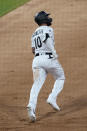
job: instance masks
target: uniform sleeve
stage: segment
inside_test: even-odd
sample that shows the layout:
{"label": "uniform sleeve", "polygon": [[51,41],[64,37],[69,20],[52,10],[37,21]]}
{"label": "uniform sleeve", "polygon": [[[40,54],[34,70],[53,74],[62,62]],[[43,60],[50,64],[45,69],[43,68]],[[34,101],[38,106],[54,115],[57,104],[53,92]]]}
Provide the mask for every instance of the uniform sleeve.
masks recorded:
{"label": "uniform sleeve", "polygon": [[55,45],[54,36],[54,32],[52,28],[49,30],[49,35],[52,41],[52,44]]}
{"label": "uniform sleeve", "polygon": [[35,42],[33,37],[32,35],[31,42],[31,47],[35,47]]}

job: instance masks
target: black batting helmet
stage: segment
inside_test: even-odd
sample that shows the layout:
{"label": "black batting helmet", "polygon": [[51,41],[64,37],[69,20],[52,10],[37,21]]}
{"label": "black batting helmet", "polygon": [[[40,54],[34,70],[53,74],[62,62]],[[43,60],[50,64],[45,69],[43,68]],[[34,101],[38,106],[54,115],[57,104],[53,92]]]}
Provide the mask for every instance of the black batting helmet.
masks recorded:
{"label": "black batting helmet", "polygon": [[40,26],[42,24],[48,24],[46,25],[50,26],[52,22],[52,18],[49,18],[49,15],[51,15],[43,11],[42,11],[38,13],[37,13],[34,18],[35,22]]}

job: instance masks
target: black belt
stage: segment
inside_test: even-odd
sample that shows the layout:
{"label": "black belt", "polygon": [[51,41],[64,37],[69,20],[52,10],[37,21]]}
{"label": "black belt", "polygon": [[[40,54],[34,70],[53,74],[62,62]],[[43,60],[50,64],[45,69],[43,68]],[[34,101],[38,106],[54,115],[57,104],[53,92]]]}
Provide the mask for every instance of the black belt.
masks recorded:
{"label": "black belt", "polygon": [[[49,59],[53,58],[51,55],[53,54],[50,52],[51,53],[47,52],[45,54],[44,52],[45,55],[49,55]],[[43,55],[43,53],[42,54],[40,53],[41,54],[37,53],[35,56],[35,57],[38,56]]]}

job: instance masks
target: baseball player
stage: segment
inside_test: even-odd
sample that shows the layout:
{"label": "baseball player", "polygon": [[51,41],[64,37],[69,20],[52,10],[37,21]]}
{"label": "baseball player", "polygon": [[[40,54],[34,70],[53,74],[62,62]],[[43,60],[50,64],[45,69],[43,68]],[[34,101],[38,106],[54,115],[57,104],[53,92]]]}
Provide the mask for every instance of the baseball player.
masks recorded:
{"label": "baseball player", "polygon": [[30,119],[33,123],[36,120],[35,111],[37,103],[37,100],[40,90],[42,87],[45,81],[47,74],[50,73],[52,74],[55,80],[54,86],[51,93],[49,95],[47,101],[47,103],[51,105],[54,109],[58,111],[60,109],[56,102],[57,98],[57,97],[63,88],[64,84],[65,77],[64,74],[63,67],[62,69],[61,65],[58,60],[57,61],[58,56],[54,47],[55,44],[54,39],[54,33],[52,27],[51,29],[52,20],[53,19],[48,16],[51,15],[43,11],[42,11],[38,13],[37,13],[34,18],[35,21],[38,25],[39,26],[35,31],[32,36],[32,52],[34,55],[33,63],[32,64],[33,76],[34,82],[31,89],[30,93],[29,104],[27,105],[28,113]]}

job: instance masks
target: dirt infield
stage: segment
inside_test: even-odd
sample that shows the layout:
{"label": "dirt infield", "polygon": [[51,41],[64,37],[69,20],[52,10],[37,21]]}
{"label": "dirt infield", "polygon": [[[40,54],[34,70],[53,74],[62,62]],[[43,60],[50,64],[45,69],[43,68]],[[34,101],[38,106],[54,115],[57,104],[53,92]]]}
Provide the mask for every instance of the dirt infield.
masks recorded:
{"label": "dirt infield", "polygon": [[[87,0],[48,0],[44,1],[38,0],[33,0],[28,3],[5,16],[0,19],[0,131],[39,131],[43,130],[48,131],[48,130],[53,131],[87,131],[87,87],[86,89],[87,83]],[[49,75],[40,93],[38,101],[37,110],[37,121],[33,124],[29,122],[27,113],[26,106],[28,102],[30,89],[33,81],[32,76],[32,72],[31,68],[33,56],[31,52],[30,41],[31,36],[33,32],[37,26],[33,21],[33,17],[35,13],[40,10],[45,10],[51,13],[54,21],[53,26],[55,33],[56,48],[59,55],[59,60],[63,67],[65,72],[66,80],[64,88],[62,92],[58,98],[58,103],[61,108],[61,112],[55,112],[50,106],[46,104],[46,100],[53,86],[51,86],[54,82],[53,78]],[[51,79],[51,85],[49,79]]]}

